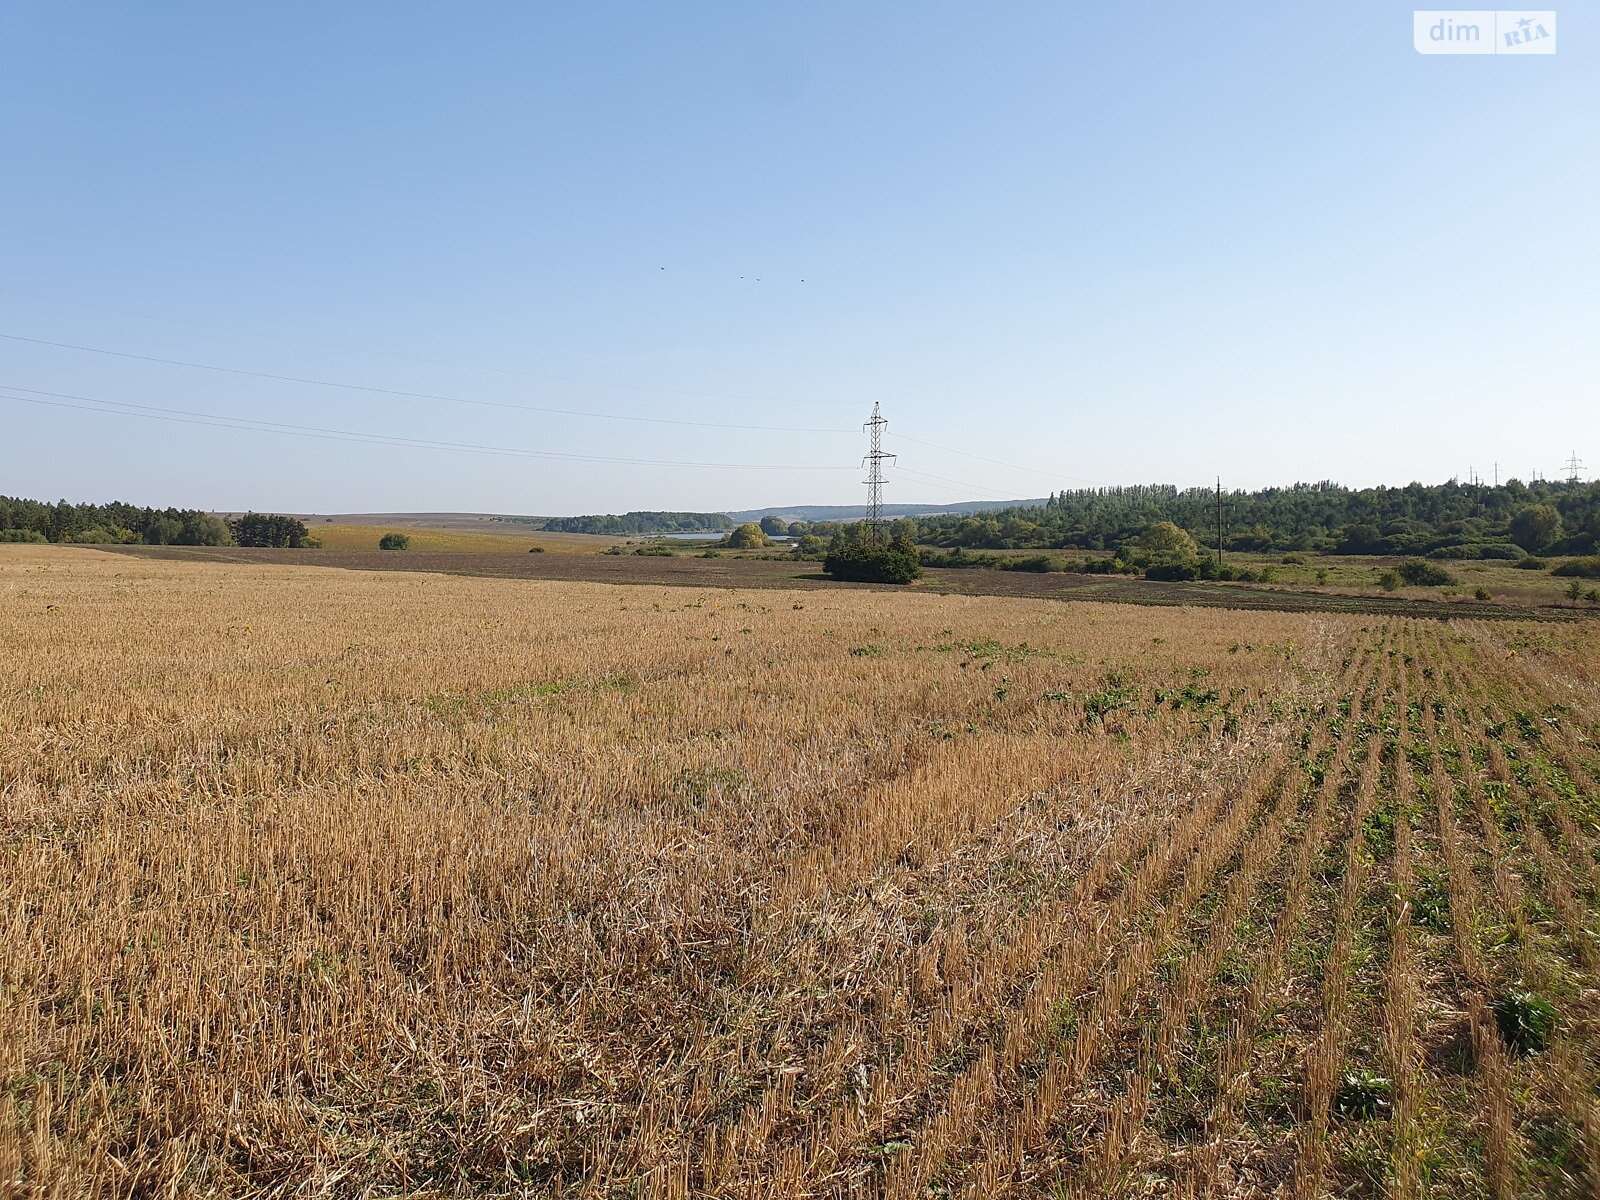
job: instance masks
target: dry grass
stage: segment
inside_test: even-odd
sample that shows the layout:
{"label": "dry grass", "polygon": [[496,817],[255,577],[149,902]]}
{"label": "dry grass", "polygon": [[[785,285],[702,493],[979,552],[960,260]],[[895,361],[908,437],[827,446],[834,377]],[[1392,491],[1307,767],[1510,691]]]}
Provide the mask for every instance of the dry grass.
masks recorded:
{"label": "dry grass", "polygon": [[531,547],[540,545],[546,552],[569,553],[600,553],[621,539],[587,535],[528,530],[519,533],[477,532],[431,528],[404,524],[346,524],[312,520],[308,525],[310,532],[322,542],[324,548],[340,550],[377,550],[382,536],[389,532],[403,533],[410,538],[410,550],[471,553],[528,553]]}
{"label": "dry grass", "polygon": [[[1595,977],[1600,830],[1596,633],[1587,627],[1428,623],[880,592],[680,589],[146,560],[53,546],[0,549],[0,1195],[990,1196],[995,1195],[1588,1195],[1599,1146]],[[1493,1007],[1511,989],[1550,998],[1560,1014],[1548,1047],[1524,1054],[1501,1039]],[[1347,1077],[1361,1071],[1395,1085],[1371,1111],[1352,1103]]]}

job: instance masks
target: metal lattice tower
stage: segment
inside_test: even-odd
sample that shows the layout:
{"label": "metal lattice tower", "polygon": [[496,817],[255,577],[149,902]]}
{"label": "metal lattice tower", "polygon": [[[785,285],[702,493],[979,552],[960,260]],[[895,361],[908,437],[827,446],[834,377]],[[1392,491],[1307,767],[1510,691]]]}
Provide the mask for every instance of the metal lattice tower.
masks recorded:
{"label": "metal lattice tower", "polygon": [[1568,473],[1567,483],[1576,484],[1580,482],[1580,474],[1584,468],[1584,464],[1578,459],[1575,450],[1572,455],[1564,465]]}
{"label": "metal lattice tower", "polygon": [[879,404],[875,402],[871,419],[862,427],[870,433],[870,447],[868,455],[863,459],[863,466],[868,470],[868,477],[865,481],[868,488],[867,521],[869,538],[875,542],[883,540],[885,523],[883,513],[883,465],[886,460],[894,460],[897,456],[882,450],[882,432],[889,422],[881,416]]}

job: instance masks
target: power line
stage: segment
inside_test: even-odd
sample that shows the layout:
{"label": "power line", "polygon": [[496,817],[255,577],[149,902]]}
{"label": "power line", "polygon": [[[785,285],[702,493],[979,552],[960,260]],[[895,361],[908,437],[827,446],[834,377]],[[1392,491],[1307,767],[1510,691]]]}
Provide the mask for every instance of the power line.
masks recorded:
{"label": "power line", "polygon": [[388,446],[616,465],[748,470],[831,471],[851,469],[837,466],[711,462],[644,459],[450,442],[291,424],[73,395],[0,384],[0,388],[26,395],[6,395],[0,392],[0,398],[50,407],[244,431]]}
{"label": "power line", "polygon": [[1066,474],[1062,472],[1029,467],[977,454],[911,437],[904,434],[897,433],[892,435],[899,440],[961,456],[983,462],[1050,478],[1058,481],[1064,478],[1085,483],[1093,483],[1097,482]]}
{"label": "power line", "polygon": [[932,448],[1016,469],[1030,471],[1058,479],[1065,479],[1097,486],[1112,486],[1103,481],[1091,479],[1077,475],[1051,460],[1003,446],[969,437],[965,432],[946,429],[922,418],[899,413],[897,419],[904,420],[962,438],[970,444],[988,447],[1019,458],[1027,458],[1046,465],[1050,470],[1042,470],[973,454],[968,451],[912,438],[904,434],[894,434],[898,438]]}
{"label": "power line", "polygon": [[896,474],[909,475],[925,481],[931,481],[948,485],[966,494],[981,498],[988,498],[981,494],[986,492],[988,497],[1003,499],[1018,499],[1006,492],[963,481],[916,470],[897,463],[895,467]]}
{"label": "power line", "polygon": [[83,301],[4,288],[0,288],[0,293],[183,326],[322,349],[460,369],[473,370],[549,381],[664,394],[782,404],[840,407],[850,406],[852,402],[789,398],[762,395],[675,388],[598,380],[476,364],[333,344],[316,340],[240,329],[234,327],[146,313]]}
{"label": "power line", "polygon": [[1574,451],[1568,461],[1563,465],[1568,473],[1568,484],[1576,484],[1580,482],[1580,474],[1584,468],[1584,464],[1579,459]]}
{"label": "power line", "polygon": [[347,383],[145,355],[77,344],[62,343],[0,332],[0,338],[18,342],[146,362],[269,380],[400,397],[551,414],[641,423],[764,432],[815,433],[843,434],[851,431],[842,429],[750,425],[640,416],[558,408],[418,392],[367,385]]}

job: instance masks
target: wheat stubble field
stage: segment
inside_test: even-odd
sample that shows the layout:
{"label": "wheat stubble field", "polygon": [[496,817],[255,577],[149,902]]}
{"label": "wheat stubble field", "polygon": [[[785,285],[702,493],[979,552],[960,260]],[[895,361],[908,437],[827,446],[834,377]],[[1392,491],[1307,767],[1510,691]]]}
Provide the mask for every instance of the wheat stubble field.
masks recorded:
{"label": "wheat stubble field", "polygon": [[1600,857],[1600,632],[1594,623],[1530,625],[1140,607],[840,589],[732,591],[135,559],[63,547],[0,547],[0,1196],[1463,1196],[1595,1195],[1600,1148],[1597,903]]}

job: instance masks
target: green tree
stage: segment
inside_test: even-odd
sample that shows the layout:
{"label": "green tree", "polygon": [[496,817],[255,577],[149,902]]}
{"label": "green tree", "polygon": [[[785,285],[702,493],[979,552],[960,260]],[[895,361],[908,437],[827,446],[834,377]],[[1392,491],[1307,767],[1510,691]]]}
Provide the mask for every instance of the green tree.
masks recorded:
{"label": "green tree", "polygon": [[739,526],[727,535],[726,544],[729,548],[740,549],[748,549],[766,547],[769,543],[768,538],[758,523],[746,523]]}
{"label": "green tree", "polygon": [[300,521],[294,518],[280,515],[249,513],[228,523],[236,544],[247,547],[296,548],[305,546],[309,533],[307,527]]}
{"label": "green tree", "polygon": [[1189,533],[1170,521],[1158,521],[1146,527],[1136,539],[1138,548],[1148,554],[1180,561],[1194,558],[1198,552],[1197,542]]}
{"label": "green tree", "polygon": [[1563,525],[1559,512],[1552,506],[1544,504],[1522,507],[1511,517],[1509,525],[1512,540],[1531,554],[1553,545],[1562,535]]}
{"label": "green tree", "polygon": [[410,540],[406,534],[397,532],[385,532],[378,543],[380,550],[405,550],[409,548]]}
{"label": "green tree", "polygon": [[769,514],[761,518],[759,526],[763,533],[769,537],[786,535],[788,531],[788,523],[778,516]]}

